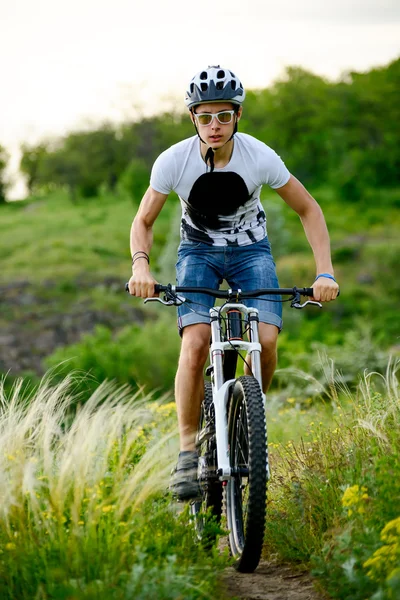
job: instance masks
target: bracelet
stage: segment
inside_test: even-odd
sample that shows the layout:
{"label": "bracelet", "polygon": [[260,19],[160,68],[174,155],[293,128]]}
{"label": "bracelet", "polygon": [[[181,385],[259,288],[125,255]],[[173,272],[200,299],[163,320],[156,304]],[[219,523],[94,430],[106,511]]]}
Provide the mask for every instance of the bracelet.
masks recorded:
{"label": "bracelet", "polygon": [[[140,258],[145,258],[149,265],[149,257],[147,253],[143,251],[137,251],[139,252],[135,252],[132,257],[132,264],[133,266],[134,262]],[[136,258],[135,258],[137,254],[141,255]]]}
{"label": "bracelet", "polygon": [[148,257],[143,256],[139,256],[133,260],[132,263],[132,267],[136,261],[142,258],[142,259],[146,259],[148,262],[149,265],[149,262],[147,258]]}
{"label": "bracelet", "polygon": [[335,277],[329,273],[321,273],[316,276],[315,281],[322,277],[330,279],[337,283]]}

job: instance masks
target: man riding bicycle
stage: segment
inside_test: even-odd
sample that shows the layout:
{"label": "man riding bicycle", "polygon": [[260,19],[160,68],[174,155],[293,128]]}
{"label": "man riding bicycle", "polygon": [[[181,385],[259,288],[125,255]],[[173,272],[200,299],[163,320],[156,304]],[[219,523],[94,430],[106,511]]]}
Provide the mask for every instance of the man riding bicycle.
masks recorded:
{"label": "man riding bicycle", "polygon": [[[313,286],[315,300],[324,302],[334,300],[338,292],[331,260],[329,235],[321,208],[300,182],[290,173],[281,159],[272,149],[252,136],[237,132],[245,94],[242,84],[235,74],[218,66],[211,66],[195,75],[186,92],[185,102],[197,134],[170,147],[157,158],[152,169],[150,185],[143,198],[131,229],[132,273],[129,283],[129,293],[144,298],[154,296],[154,279],[149,270],[149,254],[152,244],[152,227],[170,192],[175,190],[182,204],[181,237],[176,268],[178,285],[217,288],[225,280],[233,289],[279,288],[276,271],[266,230],[266,216],[260,201],[261,185],[268,184],[299,215],[315,258],[316,276]],[[182,339],[181,350],[175,384],[175,391],[180,439],[180,452],[173,480],[172,488],[179,499],[186,500],[199,495],[195,439],[204,391],[203,370],[208,355],[210,336],[210,322],[207,314],[214,301],[210,296],[191,294],[190,299],[203,305],[201,314],[191,311],[186,303],[178,307],[178,326]],[[276,367],[277,357],[277,338],[282,326],[282,305],[264,298],[246,301],[259,310],[263,391],[267,391]]]}

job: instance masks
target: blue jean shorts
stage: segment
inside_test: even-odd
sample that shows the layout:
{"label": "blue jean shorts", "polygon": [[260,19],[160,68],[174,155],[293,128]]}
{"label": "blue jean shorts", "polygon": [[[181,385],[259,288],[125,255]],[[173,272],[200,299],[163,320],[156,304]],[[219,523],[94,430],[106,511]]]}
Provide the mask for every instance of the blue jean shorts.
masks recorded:
{"label": "blue jean shorts", "polygon": [[[253,290],[263,288],[279,288],[274,260],[271,254],[271,246],[266,236],[263,240],[244,246],[212,246],[201,242],[181,241],[178,251],[178,259],[176,265],[176,275],[177,285],[182,286],[205,287],[218,289],[224,279],[232,289]],[[178,306],[178,327],[181,334],[184,327],[192,324],[203,323],[210,323],[209,310],[214,305],[215,301],[213,297],[203,294],[185,294],[186,298],[193,302]],[[275,325],[280,331],[282,327],[282,307],[279,296],[260,296],[262,297],[243,300],[244,304],[258,309],[260,322]]]}

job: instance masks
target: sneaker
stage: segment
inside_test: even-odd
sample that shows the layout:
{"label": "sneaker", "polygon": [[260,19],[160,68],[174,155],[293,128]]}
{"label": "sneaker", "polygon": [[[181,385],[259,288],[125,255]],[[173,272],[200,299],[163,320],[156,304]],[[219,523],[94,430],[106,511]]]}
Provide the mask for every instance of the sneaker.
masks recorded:
{"label": "sneaker", "polygon": [[192,500],[201,497],[201,490],[199,485],[197,476],[198,466],[198,455],[196,451],[185,451],[179,453],[178,462],[172,474],[170,488],[175,497],[180,501]]}

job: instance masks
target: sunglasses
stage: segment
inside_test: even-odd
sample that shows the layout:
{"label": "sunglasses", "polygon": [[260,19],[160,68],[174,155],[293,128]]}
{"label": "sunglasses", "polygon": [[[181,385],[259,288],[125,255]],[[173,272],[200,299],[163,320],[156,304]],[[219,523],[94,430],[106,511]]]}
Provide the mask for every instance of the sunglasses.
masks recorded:
{"label": "sunglasses", "polygon": [[234,113],[235,115],[235,110],[225,110],[227,111],[222,111],[215,114],[211,113],[199,113],[201,114],[194,113],[197,120],[200,125],[207,126],[211,124],[214,118],[217,118],[217,121],[221,124],[227,124],[231,123]]}

